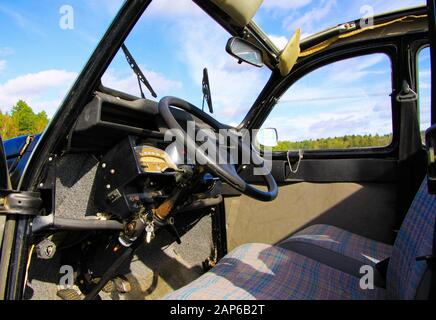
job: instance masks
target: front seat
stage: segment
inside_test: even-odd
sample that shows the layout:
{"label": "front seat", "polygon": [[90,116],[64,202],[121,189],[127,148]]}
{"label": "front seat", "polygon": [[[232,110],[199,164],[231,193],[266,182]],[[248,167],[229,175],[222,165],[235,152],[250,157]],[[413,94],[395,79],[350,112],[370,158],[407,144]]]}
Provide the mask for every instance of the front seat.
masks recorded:
{"label": "front seat", "polygon": [[[427,179],[421,186],[407,214],[393,247],[331,226],[321,225],[311,226],[283,242],[273,246],[264,244],[247,244],[236,249],[223,258],[213,269],[188,285],[168,295],[165,299],[230,300],[260,299],[265,300],[294,300],[312,299],[316,300],[367,299],[414,299],[427,297],[429,280],[426,261],[417,261],[416,258],[431,255],[436,215],[436,197],[427,193]],[[363,279],[362,266],[364,270],[374,269],[374,287],[369,286]],[[382,264],[387,265],[387,275],[377,271]]]}

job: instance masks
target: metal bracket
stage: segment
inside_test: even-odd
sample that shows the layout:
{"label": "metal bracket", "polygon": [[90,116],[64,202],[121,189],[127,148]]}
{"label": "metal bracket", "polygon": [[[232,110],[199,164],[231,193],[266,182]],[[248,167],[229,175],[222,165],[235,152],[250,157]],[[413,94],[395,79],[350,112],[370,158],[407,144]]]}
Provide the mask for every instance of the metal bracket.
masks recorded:
{"label": "metal bracket", "polygon": [[8,216],[12,215],[25,216],[38,216],[43,202],[41,198],[40,193],[36,192],[24,192],[8,190],[0,190],[0,215],[4,215]]}

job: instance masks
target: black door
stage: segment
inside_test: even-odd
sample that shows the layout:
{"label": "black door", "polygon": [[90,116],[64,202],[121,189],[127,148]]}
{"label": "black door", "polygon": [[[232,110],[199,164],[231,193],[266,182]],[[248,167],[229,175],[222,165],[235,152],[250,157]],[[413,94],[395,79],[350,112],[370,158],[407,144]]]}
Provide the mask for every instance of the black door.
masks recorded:
{"label": "black door", "polygon": [[[436,66],[435,67],[436,51],[435,45],[436,37],[436,0],[428,0],[429,14],[429,25],[430,37],[431,63],[432,73],[431,71],[432,78],[431,83],[432,81],[432,88],[435,82],[436,78],[435,70]],[[432,119],[432,124],[436,124],[436,113],[435,108],[436,90],[432,89]]]}
{"label": "black door", "polygon": [[429,44],[426,33],[410,35],[405,32],[403,36],[370,38],[321,53],[300,62],[288,78],[276,87],[275,104],[256,126],[266,128],[277,127],[280,143],[273,154],[273,173],[280,186],[277,200],[270,203],[258,203],[244,196],[226,199],[226,217],[229,249],[249,242],[275,243],[302,229],[315,224],[326,224],[335,226],[381,242],[391,243],[425,173],[425,155],[421,134],[418,113],[418,98],[416,94],[406,94],[407,89],[417,92],[416,62],[418,52]]}

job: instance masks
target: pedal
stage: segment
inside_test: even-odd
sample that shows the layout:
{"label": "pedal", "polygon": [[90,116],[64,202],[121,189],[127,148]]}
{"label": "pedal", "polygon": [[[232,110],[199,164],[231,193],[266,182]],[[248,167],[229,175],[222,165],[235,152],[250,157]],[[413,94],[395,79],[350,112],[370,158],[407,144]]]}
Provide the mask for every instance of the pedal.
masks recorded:
{"label": "pedal", "polygon": [[122,293],[122,294],[131,292],[132,291],[132,287],[129,281],[124,277],[116,277],[113,281],[115,289],[118,293]]}
{"label": "pedal", "polygon": [[123,294],[128,293],[132,291],[132,287],[129,281],[125,277],[119,276],[110,281],[103,287],[102,291],[106,293],[119,292],[117,293]]}
{"label": "pedal", "polygon": [[73,288],[70,288],[66,289],[62,289],[57,292],[57,296],[61,298],[63,300],[83,300],[84,296],[77,290]]}
{"label": "pedal", "polygon": [[114,291],[115,289],[114,283],[111,279],[110,281],[106,283],[107,284],[103,287],[102,291],[106,293],[110,293]]}

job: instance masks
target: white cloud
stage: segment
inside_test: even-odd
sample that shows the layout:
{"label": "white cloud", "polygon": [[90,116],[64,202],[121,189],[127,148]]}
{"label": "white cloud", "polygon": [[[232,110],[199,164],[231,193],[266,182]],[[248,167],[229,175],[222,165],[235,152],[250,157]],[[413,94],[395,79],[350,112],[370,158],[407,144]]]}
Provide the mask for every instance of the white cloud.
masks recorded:
{"label": "white cloud", "polygon": [[337,62],[317,70],[301,79],[286,92],[267,120],[264,127],[277,127],[281,140],[298,141],[347,135],[352,134],[386,134],[391,132],[392,128],[391,99],[390,94],[392,89],[391,84],[390,68],[388,60],[384,55],[374,54]]}
{"label": "white cloud", "polygon": [[[300,141],[308,139],[315,139],[333,137],[356,134],[356,135],[377,134],[381,135],[390,133],[392,129],[392,120],[389,99],[372,99],[368,98],[357,101],[353,101],[352,107],[345,107],[340,110],[335,110],[331,112],[326,111],[332,108],[330,102],[315,102],[311,104],[305,103],[304,105],[308,110],[312,104],[316,110],[326,110],[305,115],[301,114],[294,116],[281,116],[273,112],[263,127],[273,127],[277,128],[280,140]],[[289,110],[303,106],[295,103],[293,104],[285,104],[275,107]],[[335,101],[343,104],[345,101]]]}
{"label": "white cloud", "polygon": [[15,52],[12,48],[8,47],[1,47],[0,50],[0,56],[9,56],[14,54]]}
{"label": "white cloud", "polygon": [[330,71],[328,74],[329,81],[333,82],[350,83],[360,81],[362,78],[371,74],[388,74],[391,69],[390,67],[391,63],[389,57],[383,54],[371,54],[373,55],[363,56],[346,60],[340,61],[329,66]]}
{"label": "white cloud", "polygon": [[20,99],[24,100],[37,112],[42,111],[46,111],[49,116],[53,115],[67,91],[77,76],[76,73],[63,70],[53,69],[19,76],[0,85],[0,106],[3,112],[8,111]]}
{"label": "white cloud", "polygon": [[288,31],[295,30],[300,27],[305,34],[309,33],[311,34],[318,30],[320,22],[324,22],[329,15],[336,6],[337,2],[336,0],[322,0],[319,5],[308,11],[301,16],[294,14],[284,19],[283,24],[283,28]]}
{"label": "white cloud", "polygon": [[204,13],[202,13],[197,5],[191,0],[176,0],[178,1],[170,0],[156,0],[152,1],[149,7],[146,12],[146,16],[159,16],[159,18],[167,18],[182,17],[186,19],[195,16],[199,16]]}
{"label": "white cloud", "polygon": [[124,0],[87,0],[86,2],[87,6],[91,7],[94,10],[99,11],[99,12],[103,10],[105,11],[112,16],[114,16],[119,10],[124,2]]}
{"label": "white cloud", "polygon": [[309,0],[265,0],[261,8],[267,10],[290,10],[300,8],[305,6],[311,3],[313,1]]}
{"label": "white cloud", "polygon": [[[104,75],[101,82],[106,86],[112,88],[134,95],[139,96],[140,92],[137,78],[130,69],[126,69],[120,72],[120,71],[113,69],[109,69]],[[159,73],[141,68],[152,87],[160,97],[170,94],[174,94],[182,89],[183,86],[181,82],[168,79],[163,75]],[[149,96],[147,89],[143,85],[143,89],[146,96]]]}
{"label": "white cloud", "polygon": [[394,1],[378,0],[372,0],[370,3],[366,0],[359,0],[355,2],[355,7],[354,11],[356,11],[356,17],[358,16],[359,10],[356,9],[366,5],[372,6],[375,10],[375,13],[378,14],[398,10],[404,8],[412,7],[426,4],[426,0],[398,0]]}
{"label": "white cloud", "polygon": [[20,27],[22,29],[43,37],[47,36],[46,33],[41,30],[39,25],[38,25],[33,21],[34,19],[29,18],[21,13],[17,11],[3,5],[0,5],[0,13],[1,13],[7,16],[12,20],[14,21],[16,25]]}
{"label": "white cloud", "polygon": [[5,60],[0,60],[0,73],[6,69],[7,61]]}
{"label": "white cloud", "polygon": [[208,68],[214,106],[216,111],[214,115],[218,120],[227,123],[235,123],[241,121],[243,117],[251,106],[265,84],[270,73],[266,68],[260,69],[244,64],[239,65],[235,59],[228,55],[225,51],[225,46],[229,36],[219,25],[212,23],[208,17],[199,19],[194,22],[186,22],[179,23],[176,27],[180,35],[179,40],[179,44],[183,60],[187,65],[191,79],[199,87],[198,92],[201,92],[201,79],[202,71],[204,67]]}
{"label": "white cloud", "polygon": [[[238,124],[251,106],[267,81],[270,71],[265,68],[261,70],[246,64],[238,65],[237,60],[227,54],[225,48],[227,41],[230,36],[222,27],[217,24],[192,1],[188,0],[173,1],[165,0],[158,0],[151,3],[149,11],[145,13],[145,18],[159,16],[160,21],[166,17],[171,18],[170,22],[164,20],[164,26],[168,37],[175,39],[174,46],[178,50],[174,51],[179,69],[162,74],[148,68],[147,62],[141,68],[160,98],[165,95],[174,95],[185,99],[201,107],[201,100],[202,94],[201,81],[204,67],[208,67],[215,112],[213,116],[219,120],[228,123]],[[102,79],[103,85],[139,96],[139,89],[136,77],[129,68],[124,68],[123,64],[114,63],[108,70]],[[163,53],[161,60],[169,56]],[[183,79],[183,84],[176,80]],[[157,45],[155,49],[163,48]],[[147,96],[146,89],[143,90]],[[169,58],[174,59],[171,55]]]}
{"label": "white cloud", "polygon": [[284,36],[268,35],[269,39],[281,50],[284,49],[288,42],[288,39]]}
{"label": "white cloud", "polygon": [[[295,3],[295,8],[288,10],[275,10],[274,20],[269,19],[268,23],[278,23],[285,33],[293,31],[300,26],[304,35],[302,38],[330,27],[353,20],[361,18],[364,14],[361,10],[363,6],[369,6],[373,7],[375,15],[383,13],[420,5],[425,5],[426,0],[398,0],[394,1],[378,0],[355,0],[351,1],[341,0],[328,0],[312,1],[307,5],[302,5],[304,0]],[[280,5],[284,6],[288,3],[292,3],[294,1],[281,1],[277,0],[272,2],[281,2],[277,5],[278,9]],[[265,10],[268,14],[268,10],[265,6]]]}

